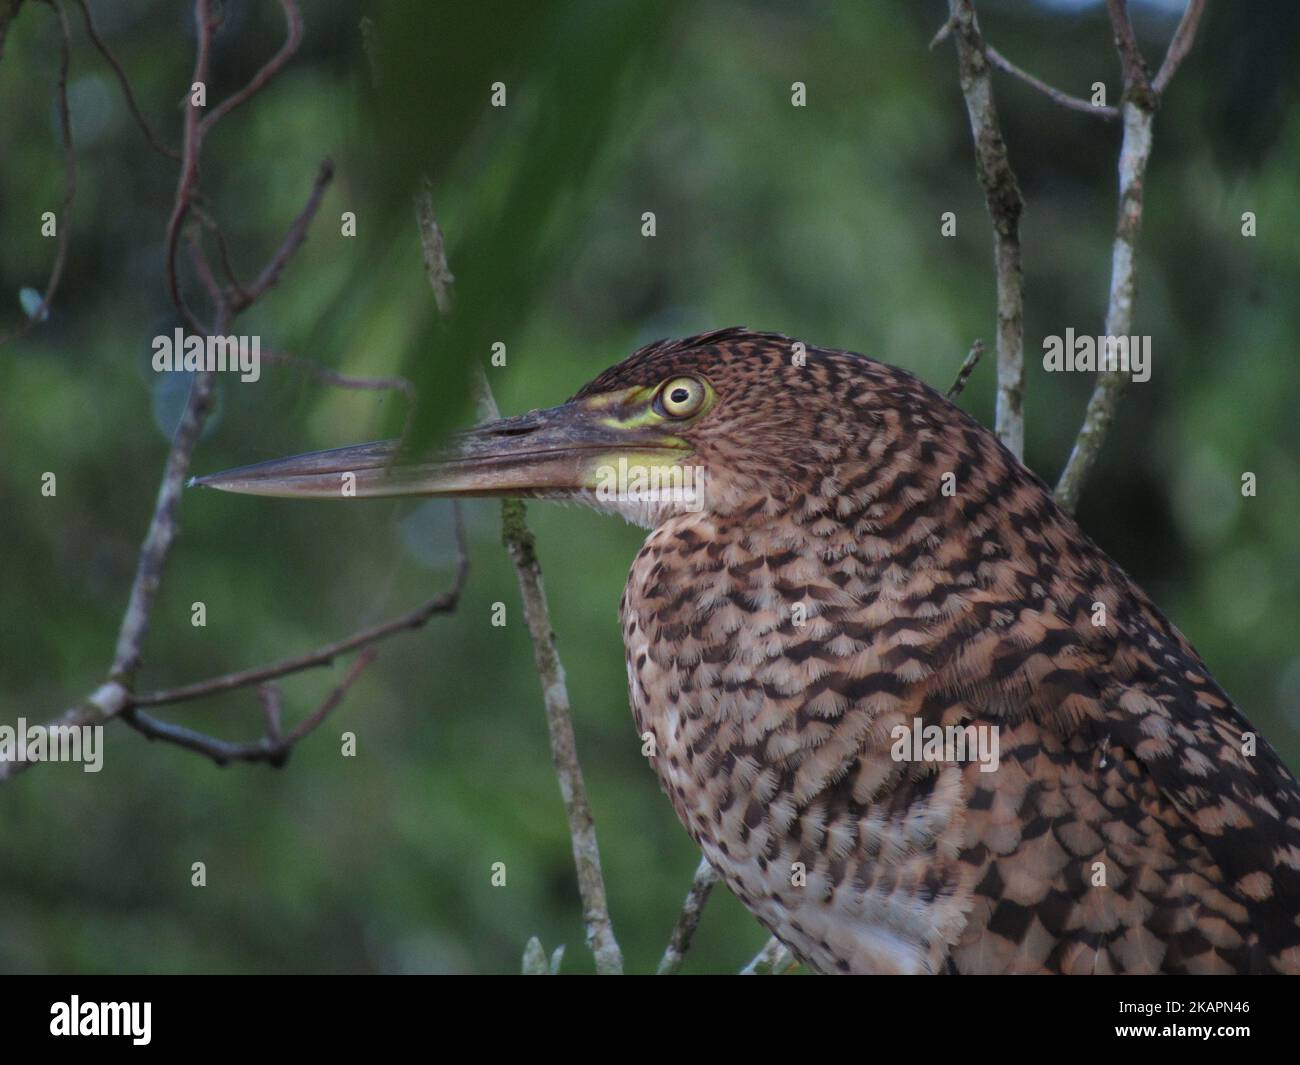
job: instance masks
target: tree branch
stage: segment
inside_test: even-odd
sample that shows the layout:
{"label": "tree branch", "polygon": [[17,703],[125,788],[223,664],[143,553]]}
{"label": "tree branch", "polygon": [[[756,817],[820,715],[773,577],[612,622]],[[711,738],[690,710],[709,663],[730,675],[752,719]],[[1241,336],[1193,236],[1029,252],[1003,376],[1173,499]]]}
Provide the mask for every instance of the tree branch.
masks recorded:
{"label": "tree branch", "polygon": [[704,908],[719,877],[706,858],[702,858],[693,878],[692,883],[676,922],[668,945],[657,969],[657,975],[672,975],[679,971],[700,922]]}
{"label": "tree branch", "polygon": [[[533,646],[535,667],[542,685],[552,757],[565,807],[589,946],[595,958],[597,972],[602,975],[621,975],[624,965],[609,913],[594,821],[577,752],[570,702],[563,668],[557,649],[532,532],[526,527],[524,503],[519,499],[502,500],[503,539],[516,570],[526,621]],[[449,285],[452,278],[445,255],[445,244],[434,213],[430,188],[427,181],[417,197],[416,211],[426,272],[440,311],[451,306]],[[481,366],[475,378],[480,416],[485,420],[495,420],[500,414]]]}
{"label": "tree branch", "polygon": [[541,571],[534,549],[534,538],[525,523],[525,507],[521,500],[504,500],[502,505],[503,535],[507,549],[516,568],[526,620],[533,644],[535,664],[542,686],[553,760],[565,806],[589,943],[595,957],[597,972],[603,975],[620,975],[623,970],[623,962],[608,910],[595,825],[576,748],[576,741],[564,671],[557,652]]}
{"label": "tree branch", "polygon": [[330,664],[335,658],[379,641],[398,632],[419,629],[434,615],[454,611],[463,590],[468,572],[468,561],[461,512],[456,508],[456,534],[458,550],[457,571],[452,588],[433,597],[418,607],[400,616],[304,654],[256,668],[226,674],[178,687],[147,692],[130,697],[129,704],[134,707],[173,704],[260,684],[293,673]]}
{"label": "tree branch", "polygon": [[325,191],[334,176],[333,160],[325,159],[321,163],[309,197],[305,205],[293,222],[276,252],[254,282],[241,293],[232,293],[232,307],[236,314],[264,295],[278,280],[288,262],[305,240],[309,226],[319,207]]}
{"label": "tree branch", "polygon": [[1024,381],[1023,352],[1023,282],[1019,224],[1024,202],[1009,160],[994,102],[987,49],[979,30],[972,0],[949,0],[951,31],[957,47],[960,82],[971,124],[978,173],[994,232],[994,252],[997,286],[997,391],[995,429],[1000,440],[1018,459],[1023,457],[1023,403]]}
{"label": "tree branch", "polygon": [[1206,0],[1189,0],[1186,9],[1167,50],[1166,55],[1152,83],[1152,90],[1159,95],[1163,92],[1192,48],[1206,4]]}
{"label": "tree branch", "polygon": [[331,712],[338,706],[349,689],[377,656],[378,650],[370,646],[360,654],[339,682],[322,703],[287,735],[280,735],[278,723],[278,702],[269,701],[266,734],[258,742],[241,744],[223,740],[171,723],[160,721],[133,708],[125,711],[121,717],[127,724],[151,739],[162,740],[209,757],[220,767],[234,761],[267,762],[278,768],[284,764],[295,745],[321,725]]}
{"label": "tree branch", "polygon": [[[1125,81],[1122,107],[1123,135],[1118,165],[1119,202],[1112,251],[1112,263],[1104,331],[1108,338],[1131,335],[1137,287],[1137,245],[1144,204],[1144,179],[1153,144],[1152,136],[1158,89],[1150,81],[1129,19],[1126,0],[1106,0]],[[1070,514],[1076,510],[1085,483],[1099,456],[1130,375],[1118,367],[1099,371],[1077,438],[1054,491],[1058,502]],[[1191,48],[1204,3],[1192,0],[1171,42],[1157,81],[1163,89]]]}
{"label": "tree branch", "polygon": [[88,38],[94,46],[111,66],[120,85],[129,110],[152,149],[163,156],[179,162],[182,154],[175,149],[161,143],[140,110],[127,74],[114,53],[100,36],[91,16],[86,0],[75,0],[81,10]]}
{"label": "tree branch", "polygon": [[[421,626],[433,614],[453,609],[464,583],[467,561],[457,512],[460,564],[454,587],[407,614],[297,658],[172,689],[135,696],[132,690],[164,566],[178,531],[176,516],[190,461],[213,403],[215,373],[202,371],[194,376],[188,400],[170,447],[117,639],[108,680],[80,703],[64,711],[49,726],[97,726],[140,706],[177,702],[257,683],[331,661],[333,657],[368,645],[395,632]],[[276,281],[303,241],[333,173],[329,160],[323,162],[306,204],[252,287],[245,291],[234,277],[219,229],[211,219],[206,224],[217,231],[223,264],[232,278],[228,290],[218,285],[197,241],[187,241],[196,272],[214,304],[212,323],[202,327],[184,299],[177,278],[176,255],[184,220],[199,199],[199,160],[204,136],[219,119],[262,89],[298,46],[303,29],[293,0],[280,0],[290,29],[284,46],[242,90],[200,122],[195,106],[187,104],[183,126],[180,175],[164,238],[164,282],[175,307],[193,332],[206,335],[224,335],[236,314],[262,296]],[[198,750],[217,760],[282,760],[285,749],[306,735],[331,711],[372,656],[368,651],[321,708],[288,736],[278,736],[277,696],[264,692],[268,737],[256,745],[233,745],[136,713],[132,723],[139,731]],[[213,16],[211,0],[195,0],[196,48],[193,81],[206,82],[210,61],[212,38],[219,20]],[[0,762],[0,781],[9,780],[33,762]],[[109,50],[101,46],[133,102],[124,74]],[[62,19],[67,44],[67,22],[59,0],[52,0]],[[66,55],[60,95],[66,82]]]}
{"label": "tree branch", "polygon": [[47,318],[65,268],[69,246],[72,211],[76,196],[77,180],[77,164],[73,141],[67,91],[71,47],[70,30],[65,8],[60,0],[47,0],[59,21],[61,32],[60,64],[57,85],[57,96],[62,146],[65,159],[65,188],[60,215],[56,220],[58,234],[55,259],[41,301],[29,314],[25,321],[0,337],[0,346],[25,333],[36,324]]}
{"label": "tree branch", "polygon": [[982,357],[985,349],[981,339],[976,339],[973,343],[959,370],[957,377],[946,393],[946,399],[955,400],[964,389],[971,374]]}
{"label": "tree branch", "polygon": [[1095,105],[1088,100],[1076,97],[1059,90],[1017,66],[999,52],[992,45],[985,43],[985,54],[993,65],[1022,81],[1048,97],[1060,106],[1107,120],[1116,120],[1119,116],[1119,108],[1107,105]]}
{"label": "tree branch", "polygon": [[740,971],[740,975],[780,975],[794,966],[795,960],[790,951],[773,936],[757,955]]}
{"label": "tree branch", "polygon": [[295,0],[279,0],[286,22],[286,40],[277,52],[254,76],[243,88],[225,99],[203,118],[199,134],[204,137],[216,123],[262,90],[273,77],[280,72],[300,46],[303,34],[303,21]]}

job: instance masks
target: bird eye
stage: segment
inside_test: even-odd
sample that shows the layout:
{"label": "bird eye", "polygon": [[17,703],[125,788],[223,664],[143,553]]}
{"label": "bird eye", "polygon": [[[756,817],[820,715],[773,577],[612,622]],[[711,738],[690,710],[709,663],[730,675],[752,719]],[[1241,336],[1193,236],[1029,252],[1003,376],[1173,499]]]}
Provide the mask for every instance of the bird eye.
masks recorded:
{"label": "bird eye", "polygon": [[692,416],[700,410],[706,398],[706,392],[702,383],[694,378],[686,377],[680,377],[669,380],[661,389],[658,398],[658,406],[664,414],[674,418],[684,418]]}

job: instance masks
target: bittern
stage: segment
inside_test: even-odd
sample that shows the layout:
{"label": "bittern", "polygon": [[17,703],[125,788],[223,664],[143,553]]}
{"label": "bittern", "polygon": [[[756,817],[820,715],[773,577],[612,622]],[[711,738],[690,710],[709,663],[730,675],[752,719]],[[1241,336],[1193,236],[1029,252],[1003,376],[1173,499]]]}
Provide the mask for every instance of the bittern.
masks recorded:
{"label": "bittern", "polygon": [[[779,335],[732,329],[648,345],[588,383],[567,404],[482,425],[459,436],[433,461],[409,462],[384,443],[313,453],[212,475],[198,483],[232,491],[303,498],[512,495],[582,501],[649,527],[620,604],[632,711],[662,785],[684,826],[738,899],[810,969],[826,972],[980,973],[1259,972],[1300,970],[1300,785],[1150,598],[1058,506],[1048,488],[970,416],[907,372],[849,352],[805,346]],[[610,470],[644,474],[702,471],[683,492],[668,478],[641,494],[611,483]]]}

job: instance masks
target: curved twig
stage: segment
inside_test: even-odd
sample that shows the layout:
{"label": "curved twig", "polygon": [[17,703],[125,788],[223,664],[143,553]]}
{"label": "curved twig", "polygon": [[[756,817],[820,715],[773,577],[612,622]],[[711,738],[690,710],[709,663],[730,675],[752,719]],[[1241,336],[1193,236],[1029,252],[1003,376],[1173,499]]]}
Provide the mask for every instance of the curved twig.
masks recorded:
{"label": "curved twig", "polygon": [[719,877],[706,858],[702,858],[695,872],[692,883],[673,929],[668,946],[657,968],[657,975],[672,975],[679,971],[700,922],[704,908]]}
{"label": "curved twig", "polygon": [[166,741],[211,758],[220,767],[234,761],[267,762],[278,768],[283,765],[296,744],[316,729],[341,702],[349,689],[377,656],[378,652],[374,647],[364,650],[321,704],[286,735],[279,735],[277,722],[269,721],[267,731],[261,740],[253,743],[233,743],[173,723],[161,721],[132,708],[123,712],[122,719],[130,726],[149,738]]}
{"label": "curved twig", "polygon": [[1015,65],[994,47],[986,42],[985,47],[985,54],[993,65],[1025,83],[1048,97],[1060,106],[1107,120],[1119,119],[1119,108],[1107,105],[1094,105],[1089,101],[1063,92]]}
{"label": "curved twig", "polygon": [[24,322],[0,337],[0,345],[25,333],[36,324],[47,318],[65,268],[69,246],[72,210],[75,200],[77,184],[77,167],[67,94],[71,43],[70,28],[62,0],[46,0],[58,18],[62,34],[57,94],[62,143],[65,159],[65,187],[61,215],[57,220],[58,233],[55,258],[41,301]]}
{"label": "curved twig", "polygon": [[86,0],[74,0],[80,8],[88,37],[94,46],[111,66],[122,90],[129,110],[153,150],[171,160],[180,161],[181,153],[177,150],[161,143],[140,110],[128,77],[122,65],[108,45],[100,36],[91,16]]}
{"label": "curved twig", "polygon": [[301,655],[259,667],[229,673],[181,686],[142,693],[129,698],[132,707],[174,704],[264,683],[286,675],[329,664],[337,657],[374,643],[398,632],[421,628],[433,615],[454,610],[465,585],[469,565],[461,511],[456,507],[456,536],[458,548],[457,573],[451,588],[433,597],[418,607],[397,617]]}

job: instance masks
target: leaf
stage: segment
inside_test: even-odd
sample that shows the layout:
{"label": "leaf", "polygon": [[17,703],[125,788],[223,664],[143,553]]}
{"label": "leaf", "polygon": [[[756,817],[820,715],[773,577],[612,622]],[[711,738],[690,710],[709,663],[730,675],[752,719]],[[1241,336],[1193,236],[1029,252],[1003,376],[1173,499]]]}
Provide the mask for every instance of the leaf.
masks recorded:
{"label": "leaf", "polygon": [[25,286],[19,290],[19,299],[23,310],[29,319],[35,319],[39,321],[45,321],[49,316],[49,307],[42,307],[43,295],[33,287]]}

